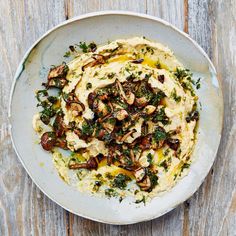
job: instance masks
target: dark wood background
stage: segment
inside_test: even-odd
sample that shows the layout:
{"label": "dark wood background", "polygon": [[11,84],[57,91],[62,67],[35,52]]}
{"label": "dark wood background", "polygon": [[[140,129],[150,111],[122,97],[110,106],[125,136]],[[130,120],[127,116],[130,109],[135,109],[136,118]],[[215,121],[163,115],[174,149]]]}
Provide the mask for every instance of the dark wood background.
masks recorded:
{"label": "dark wood background", "polygon": [[[230,0],[86,0],[0,0],[0,235],[115,235],[164,235],[169,236],[174,235],[236,235],[236,0]],[[64,210],[46,197],[35,185],[26,173],[17,158],[11,144],[9,133],[9,124],[7,115],[10,87],[18,64],[26,51],[34,41],[49,29],[61,22],[72,17],[88,12],[111,9],[136,11],[157,16],[170,22],[187,33],[201,45],[208,54],[215,65],[223,85],[225,112],[223,136],[215,163],[211,171],[202,185],[192,198],[169,213],[158,219],[138,224],[126,226],[113,226],[94,222],[74,215]]]}

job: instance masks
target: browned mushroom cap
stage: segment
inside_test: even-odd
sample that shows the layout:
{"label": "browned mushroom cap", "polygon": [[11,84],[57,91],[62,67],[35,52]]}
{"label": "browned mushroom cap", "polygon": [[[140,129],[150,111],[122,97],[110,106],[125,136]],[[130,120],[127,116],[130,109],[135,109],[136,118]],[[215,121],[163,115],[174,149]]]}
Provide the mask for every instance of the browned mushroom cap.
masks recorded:
{"label": "browned mushroom cap", "polygon": [[65,150],[68,150],[67,143],[66,139],[64,138],[58,138],[57,137],[55,146],[59,147]]}
{"label": "browned mushroom cap", "polygon": [[76,103],[80,105],[84,111],[85,108],[84,104],[80,102],[76,95],[75,94],[73,90],[72,92],[71,92],[68,94],[63,94],[63,98],[64,100],[67,104],[68,105],[73,104],[71,103]]}
{"label": "browned mushroom cap", "polygon": [[48,76],[48,78],[49,80],[53,78],[61,78],[65,77],[68,71],[68,66],[65,64],[61,64],[63,65],[60,65],[51,69],[50,70]]}
{"label": "browned mushroom cap", "polygon": [[81,115],[84,110],[85,107],[84,106],[82,103],[71,103],[70,106],[70,110],[72,111],[72,115],[74,116],[78,116]]}
{"label": "browned mushroom cap", "polygon": [[152,134],[149,134],[141,138],[140,147],[142,150],[150,149],[152,145]]}
{"label": "browned mushroom cap", "polygon": [[55,132],[45,132],[41,137],[41,144],[43,148],[44,149],[48,151],[52,150],[56,143],[56,137]]}
{"label": "browned mushroom cap", "polygon": [[53,124],[53,128],[55,132],[57,137],[59,137],[63,136],[63,135],[67,129],[67,128],[63,120],[63,116],[61,114],[57,114],[57,115],[55,119]]}
{"label": "browned mushroom cap", "polygon": [[54,68],[50,69],[48,76],[48,81],[46,85],[47,88],[53,87],[60,88],[60,89],[64,87],[67,83],[66,76],[69,69],[67,65],[65,64],[63,64]]}
{"label": "browned mushroom cap", "polygon": [[71,110],[73,115],[76,116],[81,115],[82,113],[85,109],[85,107],[83,103],[81,103],[74,93],[75,92],[72,92],[68,94],[63,94],[63,98],[66,103],[67,108],[71,108],[69,109]]}
{"label": "browned mushroom cap", "polygon": [[92,93],[89,93],[88,98],[88,104],[90,109],[93,109],[93,105],[95,100],[97,96],[98,95],[94,92],[90,92]]}
{"label": "browned mushroom cap", "polygon": [[141,58],[141,59],[132,60],[131,62],[137,64],[139,64],[143,62],[145,60]]}
{"label": "browned mushroom cap", "polygon": [[96,99],[93,104],[93,107],[91,108],[96,114],[97,112],[99,116],[102,117],[106,116],[109,112],[109,108],[108,105],[107,105],[100,100]]}
{"label": "browned mushroom cap", "polygon": [[138,184],[141,189],[141,190],[146,191],[147,191],[151,188],[152,184],[151,186],[151,181],[149,176],[146,176],[142,181],[138,183]]}
{"label": "browned mushroom cap", "polygon": [[122,110],[117,111],[115,115],[115,116],[117,119],[117,120],[121,121],[128,117],[129,116],[127,111],[124,109],[120,109]]}
{"label": "browned mushroom cap", "polygon": [[111,133],[114,129],[115,128],[116,120],[113,118],[109,118],[107,119],[102,122],[102,127],[103,125],[104,129],[106,129],[107,132]]}
{"label": "browned mushroom cap", "polygon": [[53,78],[47,81],[49,82],[46,84],[46,88],[50,88],[53,87],[61,89],[66,85],[68,81],[64,78]]}
{"label": "browned mushroom cap", "polygon": [[141,182],[144,178],[146,176],[146,172],[144,168],[141,167],[139,168],[134,171],[134,175],[136,179],[137,182]]}
{"label": "browned mushroom cap", "polygon": [[135,99],[135,95],[130,91],[129,90],[126,94],[126,102],[130,105],[132,105],[134,103]]}
{"label": "browned mushroom cap", "polygon": [[179,139],[168,138],[166,141],[166,142],[169,147],[175,151],[177,151],[179,147],[180,143]]}
{"label": "browned mushroom cap", "polygon": [[141,108],[147,105],[148,103],[147,99],[144,97],[140,97],[142,98],[136,98],[135,101],[135,106],[139,107],[140,108]]}
{"label": "browned mushroom cap", "polygon": [[93,67],[100,64],[104,64],[105,63],[105,59],[106,59],[103,55],[99,54],[94,54],[92,58],[93,60],[90,62],[82,66],[82,71],[83,71],[87,68],[89,67]]}
{"label": "browned mushroom cap", "polygon": [[98,163],[96,157],[92,157],[85,163],[79,163],[69,164],[69,169],[80,169],[82,168],[90,170],[95,169],[95,171],[98,167]]}
{"label": "browned mushroom cap", "polygon": [[144,113],[148,115],[150,115],[156,110],[156,106],[150,105],[149,105],[145,106],[145,108],[143,110]]}

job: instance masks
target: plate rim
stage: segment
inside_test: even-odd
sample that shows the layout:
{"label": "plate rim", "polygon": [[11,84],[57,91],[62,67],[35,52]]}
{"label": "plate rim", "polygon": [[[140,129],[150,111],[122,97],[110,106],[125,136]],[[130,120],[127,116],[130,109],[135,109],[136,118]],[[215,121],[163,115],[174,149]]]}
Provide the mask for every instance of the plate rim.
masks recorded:
{"label": "plate rim", "polygon": [[[224,115],[224,100],[222,86],[222,82],[217,75],[217,73],[214,65],[210,59],[207,54],[199,44],[186,33],[179,29],[175,26],[168,22],[158,17],[149,15],[147,14],[130,11],[116,10],[106,10],[104,11],[97,11],[84,14],[80,15],[64,21],[58,24],[47,31],[33,43],[31,47],[26,51],[23,57],[18,66],[13,79],[10,92],[10,98],[8,106],[8,116],[10,135],[11,142],[14,150],[16,154],[22,165],[36,186],[51,200],[64,209],[74,214],[97,222],[115,225],[127,225],[152,220],[158,218],[163,215],[174,209],[179,205],[188,199],[198,190],[209,173],[209,171],[216,159],[219,148],[221,142],[223,125]],[[195,47],[205,58],[213,70],[212,72],[216,77],[219,84],[219,88],[221,100],[222,111],[219,141],[216,151],[214,154],[214,158],[210,165],[209,169],[206,175],[202,178],[198,187],[190,192],[184,199],[171,206],[164,211],[159,213],[152,217],[136,220],[131,221],[127,223],[125,222],[118,222],[103,220],[99,218],[89,216],[85,214],[81,213],[75,212],[71,209],[68,209],[67,207],[55,200],[54,196],[49,195],[32,176],[30,172],[26,167],[22,158],[17,149],[13,138],[12,127],[11,113],[12,105],[12,101],[16,84],[21,75],[24,70],[24,64],[33,49],[46,37],[52,32],[66,25],[83,19],[90,18],[97,16],[102,16],[104,15],[118,15],[133,16],[141,18],[148,19],[155,21],[164,25],[165,26],[170,28],[178,33],[190,41]]]}

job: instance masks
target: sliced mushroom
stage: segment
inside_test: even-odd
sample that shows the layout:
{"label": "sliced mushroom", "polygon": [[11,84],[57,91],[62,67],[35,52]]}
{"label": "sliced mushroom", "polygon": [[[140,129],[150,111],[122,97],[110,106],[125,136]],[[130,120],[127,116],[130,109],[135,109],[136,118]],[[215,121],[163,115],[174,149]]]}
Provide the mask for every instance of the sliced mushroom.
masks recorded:
{"label": "sliced mushroom", "polygon": [[65,150],[68,150],[67,143],[66,139],[64,138],[58,138],[57,137],[55,146],[59,147]]}
{"label": "sliced mushroom", "polygon": [[65,77],[69,69],[67,65],[65,64],[61,64],[63,65],[60,65],[51,69],[50,70],[48,75],[48,79],[56,78],[60,78]]}
{"label": "sliced mushroom", "polygon": [[169,147],[175,151],[177,151],[179,147],[180,143],[179,139],[168,138],[166,141],[166,142]]}
{"label": "sliced mushroom", "polygon": [[99,123],[101,123],[105,120],[107,120],[113,116],[113,114],[111,114],[115,111],[114,110],[113,106],[111,102],[107,102],[109,103],[106,105],[108,105],[108,109],[110,113],[109,113],[105,116],[104,117],[100,117],[98,120]]}
{"label": "sliced mushroom", "polygon": [[142,124],[141,128],[141,132],[143,136],[147,135],[149,130],[148,129],[148,123],[144,121]]}
{"label": "sliced mushroom", "polygon": [[114,130],[116,120],[113,118],[109,119],[108,119],[103,122],[102,125],[104,128],[105,129],[110,133]]}
{"label": "sliced mushroom", "polygon": [[93,105],[94,109],[98,114],[101,118],[102,117],[106,116],[109,112],[107,105],[100,100],[95,100],[94,104]]}
{"label": "sliced mushroom", "polygon": [[63,135],[67,129],[67,128],[63,120],[63,116],[59,114],[58,113],[55,119],[53,124],[53,128],[55,132],[57,137],[59,137],[63,136]]}
{"label": "sliced mushroom", "polygon": [[140,97],[142,98],[136,98],[135,101],[135,105],[140,108],[141,108],[147,105],[148,102],[146,98],[144,97]]}
{"label": "sliced mushroom", "polygon": [[93,105],[95,100],[97,96],[98,95],[94,92],[93,92],[89,94],[88,97],[88,104],[90,109],[93,109]]}
{"label": "sliced mushroom", "polygon": [[154,112],[156,109],[156,107],[152,105],[147,105],[144,109],[144,113],[148,115],[151,115],[153,112],[154,114]]}
{"label": "sliced mushroom", "polygon": [[107,59],[102,55],[98,54],[94,54],[93,58],[92,56],[92,61],[82,66],[82,70],[83,72],[86,68],[90,67],[93,67],[100,64],[104,64],[105,63],[105,59]]}
{"label": "sliced mushroom", "polygon": [[127,141],[125,140],[137,130],[134,129],[130,131],[123,136],[120,141],[122,143],[125,141]]}
{"label": "sliced mushroom", "polygon": [[134,103],[135,99],[135,95],[130,91],[129,90],[126,94],[126,102],[130,105],[132,105]]}
{"label": "sliced mushroom", "polygon": [[61,89],[69,82],[64,78],[51,78],[53,79],[49,79],[46,85],[46,88],[50,88],[53,87]]}
{"label": "sliced mushroom", "polygon": [[152,144],[152,134],[149,134],[141,138],[140,147],[142,150],[146,150],[151,148]]}
{"label": "sliced mushroom", "polygon": [[101,129],[97,131],[96,138],[99,140],[104,140],[105,135],[109,133],[104,129]]}
{"label": "sliced mushroom", "polygon": [[51,69],[50,70],[48,76],[48,81],[46,85],[47,88],[54,87],[60,88],[60,89],[64,87],[67,83],[66,76],[69,69],[67,65],[66,64],[62,64],[62,65],[55,67]]}
{"label": "sliced mushroom", "polygon": [[117,111],[115,115],[116,118],[120,121],[121,121],[128,117],[129,116],[128,112],[124,109],[120,109],[122,110]]}
{"label": "sliced mushroom", "polygon": [[75,116],[81,115],[82,113],[85,109],[85,108],[84,104],[80,102],[76,95],[75,96],[74,92],[72,92],[68,94],[63,94],[63,98],[66,103],[67,108],[68,108],[72,111],[72,115]]}
{"label": "sliced mushroom", "polygon": [[70,110],[72,111],[72,115],[76,117],[77,116],[82,115],[82,113],[84,110],[84,105],[83,107],[82,103],[71,103],[70,106]]}
{"label": "sliced mushroom", "polygon": [[112,164],[113,160],[113,154],[110,150],[107,156],[107,165],[110,166]]}
{"label": "sliced mushroom", "polygon": [[138,183],[138,184],[141,189],[141,190],[146,191],[148,191],[151,187],[151,181],[149,176],[146,176],[143,180],[143,181]]}
{"label": "sliced mushroom", "polygon": [[134,171],[134,175],[136,179],[137,182],[141,182],[144,178],[146,176],[146,172],[144,168],[141,167],[139,168]]}
{"label": "sliced mushroom", "polygon": [[90,170],[95,169],[95,171],[98,167],[98,162],[96,158],[95,157],[91,157],[86,163],[79,163],[69,164],[69,169],[80,169],[82,168]]}
{"label": "sliced mushroom", "polygon": [[119,90],[122,97],[126,100],[127,100],[126,95],[121,84],[119,80],[116,80],[116,84]]}
{"label": "sliced mushroom", "polygon": [[41,137],[41,144],[43,148],[44,149],[48,151],[50,151],[54,148],[52,147],[55,147],[56,141],[56,136],[55,132],[45,132]]}
{"label": "sliced mushroom", "polygon": [[133,163],[135,162],[135,156],[133,150],[131,148],[130,152],[130,156]]}
{"label": "sliced mushroom", "polygon": [[101,94],[103,95],[98,95],[98,98],[103,101],[107,100],[108,98],[108,94]]}

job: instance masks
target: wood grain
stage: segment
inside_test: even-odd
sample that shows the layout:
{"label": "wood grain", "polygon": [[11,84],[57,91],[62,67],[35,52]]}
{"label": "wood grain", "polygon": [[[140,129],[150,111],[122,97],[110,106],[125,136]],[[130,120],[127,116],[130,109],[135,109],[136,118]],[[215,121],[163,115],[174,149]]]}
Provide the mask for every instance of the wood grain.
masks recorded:
{"label": "wood grain", "polygon": [[[232,0],[139,0],[50,0],[46,1],[34,0],[0,0],[0,119],[0,235],[113,235],[208,235],[236,235],[236,123],[236,55],[236,2]],[[212,59],[216,67],[223,86],[225,109],[225,114],[223,136],[216,161],[211,172],[201,187],[192,198],[164,216],[156,220],[128,226],[114,226],[98,223],[79,217],[67,212],[47,198],[32,182],[19,162],[12,148],[9,135],[9,125],[7,117],[7,108],[11,83],[18,63],[25,52],[36,39],[49,29],[61,22],[74,16],[89,12],[109,9],[130,10],[158,16],[170,22],[182,30],[189,33],[204,49]]]}
{"label": "wood grain", "polygon": [[216,161],[211,172],[197,193],[190,200],[190,230],[197,235],[236,235],[236,211],[235,207],[236,171],[236,115],[236,56],[236,46],[235,42],[236,36],[236,21],[235,17],[236,11],[236,5],[235,1],[206,1],[195,1],[189,2],[189,33],[204,49],[209,54],[215,65],[223,87],[225,112],[224,110],[224,127],[223,134]]}

